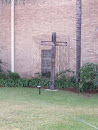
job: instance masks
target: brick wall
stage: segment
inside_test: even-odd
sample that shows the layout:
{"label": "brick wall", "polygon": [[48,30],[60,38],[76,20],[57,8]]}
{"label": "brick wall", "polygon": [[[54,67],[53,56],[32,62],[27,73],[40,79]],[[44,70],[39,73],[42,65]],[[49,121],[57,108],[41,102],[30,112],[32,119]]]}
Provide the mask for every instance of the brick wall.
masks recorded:
{"label": "brick wall", "polygon": [[[76,4],[75,0],[42,0],[37,0],[32,2],[28,2],[24,5],[21,3],[17,3],[15,7],[15,71],[19,73],[22,77],[31,77],[33,76],[35,72],[37,72],[41,71],[41,50],[44,49],[50,49],[50,47],[43,46],[39,45],[42,40],[51,40],[51,36],[52,32],[56,32],[57,34],[57,40],[60,41],[67,41],[68,44],[67,47],[57,47],[56,52],[57,55],[56,60],[56,72],[69,68],[75,70],[75,61],[76,55],[75,50],[76,31],[75,33],[76,24],[75,17],[76,11],[75,6],[76,8]],[[85,1],[83,0],[83,4],[82,5],[83,9],[82,22],[82,64],[86,62],[91,62],[98,63],[98,10],[97,6],[98,4],[98,0],[92,1],[94,0]],[[2,18],[2,22],[0,24],[0,52],[1,58],[4,63],[3,66],[4,70],[10,69],[10,15],[10,5],[4,6],[0,6],[0,18]]]}
{"label": "brick wall", "polygon": [[11,32],[10,27],[11,29],[10,13],[11,15],[10,10],[10,6],[8,5],[4,6],[6,5],[1,5],[0,3],[0,60],[1,58],[3,63],[2,66],[4,71],[10,70],[10,65],[11,67],[10,62],[10,58],[11,46],[10,48],[11,41],[11,37],[10,39],[11,35]]}

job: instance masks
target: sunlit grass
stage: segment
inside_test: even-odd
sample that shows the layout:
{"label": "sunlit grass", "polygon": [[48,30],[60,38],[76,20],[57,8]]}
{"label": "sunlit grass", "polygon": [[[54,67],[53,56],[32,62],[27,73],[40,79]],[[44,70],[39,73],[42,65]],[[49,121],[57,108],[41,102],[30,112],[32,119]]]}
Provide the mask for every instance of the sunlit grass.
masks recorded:
{"label": "sunlit grass", "polygon": [[30,88],[8,88],[4,87],[6,88],[0,88],[0,130],[94,130],[94,128],[78,121],[75,119],[78,118],[84,120],[89,123],[95,126],[96,127],[98,127],[98,95],[90,95],[90,97],[86,97],[80,94],[76,94],[68,92],[60,91],[53,92],[49,91],[44,90],[46,89],[41,90],[41,95],[38,95],[38,89]]}

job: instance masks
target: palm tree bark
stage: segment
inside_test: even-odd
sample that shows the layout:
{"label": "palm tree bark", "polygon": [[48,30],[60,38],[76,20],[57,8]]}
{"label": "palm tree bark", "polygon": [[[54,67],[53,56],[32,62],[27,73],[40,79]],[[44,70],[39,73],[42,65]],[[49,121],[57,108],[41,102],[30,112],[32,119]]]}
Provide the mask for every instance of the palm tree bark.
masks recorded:
{"label": "palm tree bark", "polygon": [[81,65],[81,23],[82,9],[81,10],[82,3],[81,5],[82,1],[83,0],[76,0],[76,82],[78,82],[80,78],[79,70]]}

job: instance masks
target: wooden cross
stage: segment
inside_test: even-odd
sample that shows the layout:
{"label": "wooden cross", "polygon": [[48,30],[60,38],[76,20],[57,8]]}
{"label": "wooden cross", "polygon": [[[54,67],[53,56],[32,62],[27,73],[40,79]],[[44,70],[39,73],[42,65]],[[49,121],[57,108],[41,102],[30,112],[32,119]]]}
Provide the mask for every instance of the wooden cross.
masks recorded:
{"label": "wooden cross", "polygon": [[51,53],[51,71],[50,84],[50,89],[53,90],[55,89],[55,64],[56,50],[56,46],[66,46],[67,44],[67,42],[62,42],[58,41],[60,42],[56,41],[56,32],[53,32],[52,35],[52,41],[41,41],[41,45],[43,45],[52,46]]}

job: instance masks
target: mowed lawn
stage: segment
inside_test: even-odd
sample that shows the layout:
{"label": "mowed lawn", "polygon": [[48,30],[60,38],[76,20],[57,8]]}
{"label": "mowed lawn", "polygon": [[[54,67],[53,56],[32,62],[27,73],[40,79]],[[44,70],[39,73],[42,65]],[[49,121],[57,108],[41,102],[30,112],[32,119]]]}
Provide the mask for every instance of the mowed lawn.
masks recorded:
{"label": "mowed lawn", "polygon": [[71,93],[73,92],[59,91],[48,91],[44,89],[41,90],[41,95],[38,94],[38,89],[36,88],[25,88],[19,87],[21,88],[14,87],[10,88],[4,87],[5,88],[0,88],[0,130],[93,130],[98,129],[98,95],[90,94],[86,95]]}

